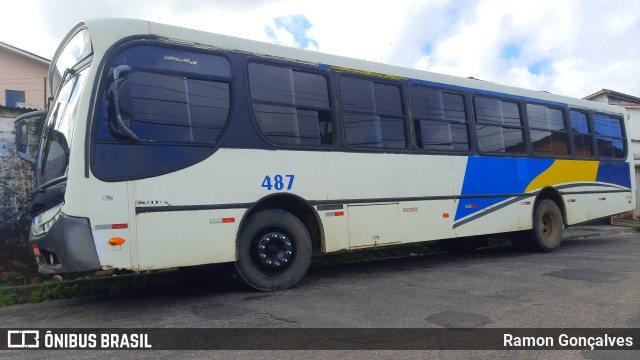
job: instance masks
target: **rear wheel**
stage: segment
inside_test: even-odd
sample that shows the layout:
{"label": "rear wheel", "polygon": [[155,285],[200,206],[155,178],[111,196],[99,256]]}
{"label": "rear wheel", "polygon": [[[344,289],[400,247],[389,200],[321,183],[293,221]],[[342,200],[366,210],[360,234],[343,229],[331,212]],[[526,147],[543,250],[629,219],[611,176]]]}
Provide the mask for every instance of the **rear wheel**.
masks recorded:
{"label": "rear wheel", "polygon": [[311,238],[305,226],[297,217],[286,211],[274,209],[260,211],[252,215],[245,221],[239,235],[237,247],[238,253],[238,259],[235,266],[240,277],[250,286],[260,291],[273,291],[286,289],[296,284],[304,275],[309,267],[312,251]]}
{"label": "rear wheel", "polygon": [[533,220],[533,229],[527,232],[524,239],[528,248],[536,251],[549,252],[557,249],[561,244],[564,227],[562,213],[554,201],[548,199],[544,199],[537,204]]}

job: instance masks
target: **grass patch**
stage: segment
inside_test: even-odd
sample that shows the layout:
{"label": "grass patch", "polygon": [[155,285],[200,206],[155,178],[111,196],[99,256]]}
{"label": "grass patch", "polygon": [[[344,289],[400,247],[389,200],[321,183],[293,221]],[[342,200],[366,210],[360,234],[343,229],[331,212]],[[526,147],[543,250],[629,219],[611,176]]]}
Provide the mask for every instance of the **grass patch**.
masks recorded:
{"label": "grass patch", "polygon": [[9,306],[13,305],[17,303],[15,294],[5,294],[4,292],[0,292],[0,308]]}
{"label": "grass patch", "polygon": [[44,301],[84,296],[103,295],[126,292],[137,293],[145,293],[151,291],[158,291],[162,289],[167,289],[180,283],[176,270],[172,272],[160,272],[145,274],[135,274],[131,273],[115,276],[97,278],[86,275],[80,278],[57,281],[48,281],[40,284],[27,286],[15,286],[24,285],[24,281],[19,281],[18,277],[13,278],[11,286],[5,282],[4,286],[0,286],[0,307],[26,303],[36,303]]}

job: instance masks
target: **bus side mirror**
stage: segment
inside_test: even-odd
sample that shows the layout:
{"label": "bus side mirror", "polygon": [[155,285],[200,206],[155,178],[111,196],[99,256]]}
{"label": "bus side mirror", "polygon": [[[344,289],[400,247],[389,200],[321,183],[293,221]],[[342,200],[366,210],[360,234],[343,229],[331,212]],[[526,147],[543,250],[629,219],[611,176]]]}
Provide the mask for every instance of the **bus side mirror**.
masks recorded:
{"label": "bus side mirror", "polygon": [[130,140],[139,141],[138,136],[130,129],[131,115],[133,112],[133,99],[129,81],[127,75],[134,71],[130,66],[125,65],[121,65],[114,68],[113,78],[113,82],[109,89],[108,99],[112,103],[109,124],[111,130],[119,136]]}
{"label": "bus side mirror", "polygon": [[[15,130],[15,147],[14,152],[20,159],[27,162],[32,165],[35,165],[35,151],[29,151],[29,125],[31,122],[35,122],[34,128],[38,128],[42,125],[42,120],[47,111],[41,110],[24,114],[17,117],[14,122]],[[31,148],[35,149],[35,145]]]}

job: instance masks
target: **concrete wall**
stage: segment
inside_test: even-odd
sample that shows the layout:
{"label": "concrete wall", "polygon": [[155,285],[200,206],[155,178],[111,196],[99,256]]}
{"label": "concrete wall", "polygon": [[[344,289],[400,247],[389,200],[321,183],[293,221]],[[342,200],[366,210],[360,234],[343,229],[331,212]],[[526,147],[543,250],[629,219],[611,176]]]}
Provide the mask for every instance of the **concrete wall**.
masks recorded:
{"label": "concrete wall", "polygon": [[[30,222],[30,217],[28,213],[28,204],[27,200],[31,193],[32,181],[32,170],[31,166],[17,157],[13,152],[15,135],[13,122],[16,117],[27,111],[22,109],[0,107],[0,252],[4,245],[26,241]],[[30,141],[34,141],[35,136],[30,136]]]}

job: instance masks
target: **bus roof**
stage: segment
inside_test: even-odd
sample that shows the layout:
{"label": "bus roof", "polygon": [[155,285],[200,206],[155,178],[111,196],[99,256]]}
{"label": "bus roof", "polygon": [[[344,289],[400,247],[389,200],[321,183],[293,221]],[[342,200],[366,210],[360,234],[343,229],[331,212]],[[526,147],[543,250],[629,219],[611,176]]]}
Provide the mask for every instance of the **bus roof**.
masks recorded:
{"label": "bus roof", "polygon": [[[101,56],[115,43],[129,36],[144,35],[151,35],[183,42],[187,45],[197,45],[233,51],[237,51],[279,59],[327,66],[348,71],[353,69],[358,72],[398,78],[403,78],[458,87],[512,95],[547,102],[565,103],[573,106],[617,113],[625,113],[623,108],[601,103],[554,94],[543,91],[537,91],[498,84],[491,82],[436,73],[323,53],[239,38],[142,20],[114,18],[84,20],[74,28],[65,39],[67,42],[77,29],[86,26],[91,36],[95,54]],[[65,44],[64,40],[53,58],[52,67]]]}

